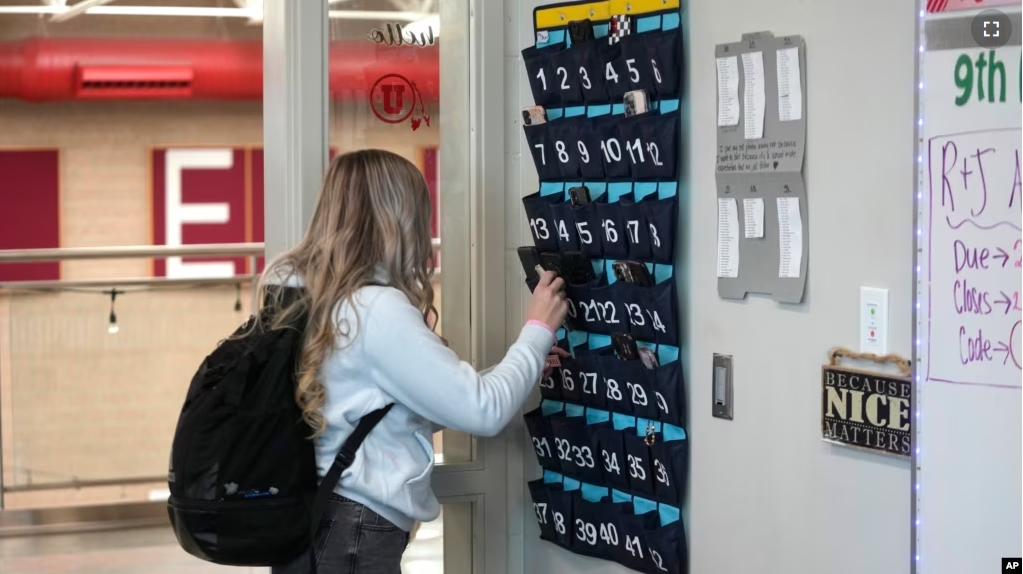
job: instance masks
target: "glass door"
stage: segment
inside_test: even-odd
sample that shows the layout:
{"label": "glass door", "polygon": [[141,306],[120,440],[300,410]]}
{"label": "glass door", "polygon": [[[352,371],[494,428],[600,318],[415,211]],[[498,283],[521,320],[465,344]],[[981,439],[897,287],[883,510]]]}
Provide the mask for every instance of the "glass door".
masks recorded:
{"label": "glass door", "polygon": [[[329,35],[328,81],[330,102],[329,142],[331,154],[370,148],[386,149],[418,165],[428,183],[433,207],[433,239],[438,265],[434,278],[435,304],[440,314],[439,332],[464,360],[475,358],[471,306],[475,293],[472,286],[471,211],[473,184],[473,101],[477,79],[471,70],[472,0],[332,0],[328,3]],[[404,574],[463,574],[501,571],[505,555],[485,542],[493,537],[506,538],[504,522],[485,521],[484,500],[495,506],[504,503],[504,460],[493,456],[496,443],[447,429],[434,435],[436,466],[432,484],[444,507],[441,519],[421,527],[404,560]]]}

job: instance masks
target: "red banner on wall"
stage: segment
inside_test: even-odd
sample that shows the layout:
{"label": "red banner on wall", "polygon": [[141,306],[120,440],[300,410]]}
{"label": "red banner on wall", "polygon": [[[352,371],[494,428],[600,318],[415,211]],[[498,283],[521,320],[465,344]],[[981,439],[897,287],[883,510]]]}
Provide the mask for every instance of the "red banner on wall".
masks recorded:
{"label": "red banner on wall", "polygon": [[[0,150],[0,250],[60,248],[60,204],[59,151],[54,149],[35,150]],[[13,281],[35,281],[58,280],[60,276],[60,262],[34,262],[32,263],[0,264],[0,282]]]}
{"label": "red banner on wall", "polygon": [[[240,148],[174,148],[154,150],[152,160],[152,243],[156,245],[178,246],[200,244],[247,243],[252,219],[251,150]],[[246,258],[217,258],[169,257],[154,261],[154,274],[159,277],[180,278],[222,278],[247,273]]]}
{"label": "red banner on wall", "polygon": [[1019,5],[1020,0],[927,0],[927,11],[931,13],[959,10],[992,8],[998,6]]}

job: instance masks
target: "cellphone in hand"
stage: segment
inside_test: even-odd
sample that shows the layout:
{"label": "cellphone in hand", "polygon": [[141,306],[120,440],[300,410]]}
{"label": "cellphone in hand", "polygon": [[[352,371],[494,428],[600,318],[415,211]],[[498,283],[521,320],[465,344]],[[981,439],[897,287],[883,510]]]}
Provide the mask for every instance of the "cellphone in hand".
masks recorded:
{"label": "cellphone in hand", "polygon": [[634,339],[631,335],[622,333],[614,333],[611,337],[614,350],[617,357],[622,360],[638,360],[640,356],[638,348]]}
{"label": "cellphone in hand", "polygon": [[630,91],[625,93],[623,98],[624,108],[624,113],[626,117],[631,117],[649,112],[649,97],[643,89]]}
{"label": "cellphone in hand", "polygon": [[585,255],[579,252],[565,252],[561,254],[561,264],[564,271],[563,277],[570,283],[576,285],[586,284],[594,281],[596,278],[591,259]]}
{"label": "cellphone in hand", "polygon": [[591,200],[588,187],[585,186],[571,187],[569,190],[570,199],[573,206],[579,206],[589,204]]}
{"label": "cellphone in hand", "polygon": [[520,261],[528,279],[531,281],[539,281],[544,269],[541,265],[540,256],[535,247],[519,247],[517,251]]}
{"label": "cellphone in hand", "polygon": [[538,125],[546,123],[547,117],[544,107],[540,106],[533,106],[524,109],[522,112],[523,124],[527,126]]}
{"label": "cellphone in hand", "polygon": [[545,270],[554,272],[561,277],[566,277],[563,261],[560,253],[554,252],[544,252],[539,255],[540,266]]}

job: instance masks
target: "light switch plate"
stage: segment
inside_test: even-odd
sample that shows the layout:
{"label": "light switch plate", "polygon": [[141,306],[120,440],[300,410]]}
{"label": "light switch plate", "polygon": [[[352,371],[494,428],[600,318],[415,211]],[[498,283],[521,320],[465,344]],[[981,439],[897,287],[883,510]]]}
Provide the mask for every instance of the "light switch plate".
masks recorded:
{"label": "light switch plate", "polygon": [[713,357],[712,388],[712,417],[729,420],[733,420],[733,395],[732,372],[733,363],[732,356],[715,353]]}
{"label": "light switch plate", "polygon": [[888,289],[877,288],[861,286],[860,293],[860,351],[882,355],[888,354],[889,310],[889,293]]}

